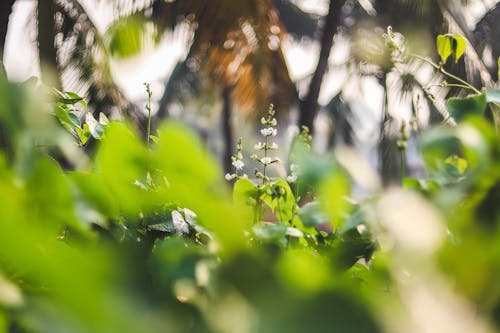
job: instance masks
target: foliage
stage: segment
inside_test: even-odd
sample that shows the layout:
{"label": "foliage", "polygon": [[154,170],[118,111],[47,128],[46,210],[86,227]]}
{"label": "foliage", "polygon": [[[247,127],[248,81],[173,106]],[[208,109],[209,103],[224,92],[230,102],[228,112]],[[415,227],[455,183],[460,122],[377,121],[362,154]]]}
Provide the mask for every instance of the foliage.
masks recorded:
{"label": "foliage", "polygon": [[[87,118],[84,100],[73,93],[54,91],[55,99],[48,103],[42,89],[18,86],[0,79],[0,124],[2,128],[0,166],[0,332],[313,332],[492,332],[500,327],[499,317],[500,305],[499,253],[500,141],[496,127],[483,116],[498,104],[498,90],[491,88],[446,103],[457,125],[431,128],[420,138],[420,149],[429,175],[423,179],[403,178],[401,187],[382,189],[378,178],[352,150],[338,150],[330,155],[318,155],[310,149],[311,138],[306,128],[294,139],[286,164],[275,156],[278,146],[274,141],[278,129],[273,106],[261,120],[263,142],[256,143],[252,163],[243,157],[244,140],[239,140],[232,162],[235,172],[224,177],[233,182],[232,194],[215,161],[186,127],[171,121],[164,124],[144,142],[127,123]],[[78,152],[95,139],[97,147],[89,165],[64,171],[55,150],[62,142]],[[389,30],[386,38],[396,56],[405,61],[404,49]],[[371,194],[364,200],[354,200],[353,189],[363,187]],[[404,152],[409,133],[402,127],[399,145]],[[257,165],[251,179],[245,173],[245,163]],[[444,64],[434,64],[438,72]],[[287,170],[275,177],[280,168]],[[153,94],[147,85],[148,98]]]}

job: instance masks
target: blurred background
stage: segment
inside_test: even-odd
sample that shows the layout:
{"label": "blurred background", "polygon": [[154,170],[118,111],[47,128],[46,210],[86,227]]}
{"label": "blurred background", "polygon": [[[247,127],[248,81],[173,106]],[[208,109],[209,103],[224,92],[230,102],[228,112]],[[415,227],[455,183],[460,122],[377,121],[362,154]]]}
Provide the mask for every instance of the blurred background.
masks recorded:
{"label": "blurred background", "polygon": [[153,127],[166,118],[179,119],[194,129],[214,154],[218,156],[225,171],[229,171],[237,137],[250,138],[243,148],[250,154],[261,118],[274,103],[279,123],[279,142],[285,150],[289,141],[302,125],[308,126],[314,136],[314,148],[322,153],[338,146],[354,147],[365,160],[381,173],[386,184],[400,179],[401,162],[397,147],[403,127],[411,132],[406,164],[409,175],[417,177],[423,175],[414,140],[425,126],[449,121],[440,97],[462,94],[461,90],[438,87],[443,80],[426,64],[416,61],[403,65],[393,63],[383,38],[388,26],[403,34],[410,51],[436,60],[435,39],[439,33],[459,33],[468,39],[467,56],[447,69],[478,87],[491,86],[498,80],[496,60],[500,55],[500,5],[496,0],[329,0],[75,0],[4,0],[0,5],[0,53],[9,80],[22,82],[35,75],[49,85],[84,96],[89,105],[88,111],[97,116],[101,111],[111,118],[127,118],[144,134],[147,121],[145,106],[148,97],[143,83],[151,83]]}

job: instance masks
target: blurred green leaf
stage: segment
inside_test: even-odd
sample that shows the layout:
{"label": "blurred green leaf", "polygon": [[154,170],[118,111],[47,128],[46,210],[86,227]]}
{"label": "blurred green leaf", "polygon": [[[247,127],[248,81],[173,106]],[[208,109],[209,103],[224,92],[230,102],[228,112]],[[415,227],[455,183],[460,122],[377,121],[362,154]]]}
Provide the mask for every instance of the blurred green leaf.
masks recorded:
{"label": "blurred green leaf", "polygon": [[488,103],[500,103],[500,89],[492,88],[487,88],[486,91],[486,98]]}
{"label": "blurred green leaf", "polygon": [[268,242],[275,241],[279,242],[283,240],[286,234],[287,228],[288,228],[286,224],[278,223],[261,223],[254,226],[252,229],[257,239]]}
{"label": "blurred green leaf", "polygon": [[476,95],[472,95],[462,98],[449,98],[446,102],[446,106],[448,111],[455,121],[458,123],[462,121],[469,116],[476,115],[483,116],[487,106],[487,100],[485,94],[480,94]]}
{"label": "blurred green leaf", "polygon": [[347,196],[349,196],[351,187],[350,182],[346,174],[341,171],[336,169],[326,178],[321,182],[319,190],[319,198],[321,207],[330,219],[335,228],[340,227],[344,221],[343,217],[350,205],[347,200]]}
{"label": "blurred green leaf", "polygon": [[159,42],[161,35],[161,31],[149,20],[142,16],[133,15],[116,20],[108,29],[105,35],[108,41],[108,46],[112,55],[124,58],[135,56],[145,49],[146,46]]}
{"label": "blurred green leaf", "polygon": [[245,220],[250,222],[254,222],[254,218],[256,206],[257,202],[256,202],[258,191],[255,186],[251,181],[247,179],[241,178],[236,181],[234,185],[233,192],[233,199],[238,210],[242,212],[242,216],[244,216]]}
{"label": "blurred green leaf", "polygon": [[111,191],[106,185],[106,183],[100,176],[92,174],[80,172],[71,172],[67,175],[76,190],[88,204],[90,206],[109,218],[116,219],[119,215],[118,205]]}
{"label": "blurred green leaf", "polygon": [[328,218],[322,210],[319,202],[315,201],[308,203],[301,207],[298,214],[302,222],[305,227],[314,227],[321,224],[328,222]]}

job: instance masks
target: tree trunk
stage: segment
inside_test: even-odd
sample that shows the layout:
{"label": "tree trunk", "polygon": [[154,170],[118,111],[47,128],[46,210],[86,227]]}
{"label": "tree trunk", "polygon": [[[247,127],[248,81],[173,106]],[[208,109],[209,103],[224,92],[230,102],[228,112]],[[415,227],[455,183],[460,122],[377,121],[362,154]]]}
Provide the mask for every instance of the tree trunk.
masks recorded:
{"label": "tree trunk", "polygon": [[385,72],[383,76],[379,81],[384,89],[384,96],[383,113],[380,126],[380,140],[378,148],[380,174],[381,174],[384,185],[398,184],[401,178],[403,165],[402,164],[401,153],[397,147],[397,140],[394,136],[394,133],[388,133],[387,126],[392,120],[389,110],[387,79],[387,75]]}
{"label": "tree trunk", "polygon": [[310,83],[308,93],[305,99],[301,102],[299,122],[299,126],[307,126],[312,134],[314,132],[313,123],[319,109],[318,99],[324,75],[327,69],[329,56],[333,45],[333,38],[341,21],[341,10],[346,1],[347,0],[330,0],[329,11],[325,19],[322,30],[320,54],[316,68]]}
{"label": "tree trunk", "polygon": [[55,18],[56,8],[54,0],[37,0],[37,7],[38,35],[37,37],[41,74],[42,81],[49,85],[53,86],[59,89],[62,89],[62,85],[58,74],[57,57],[57,51],[55,45]]}
{"label": "tree trunk", "polygon": [[223,166],[225,173],[230,173],[232,169],[232,164],[231,157],[233,154],[233,147],[235,143],[233,137],[232,114],[232,109],[231,98],[232,88],[229,86],[224,86],[222,93],[223,104],[222,121],[222,125],[224,145]]}
{"label": "tree trunk", "polygon": [[4,0],[0,2],[0,75],[5,75],[5,69],[3,65],[3,59],[6,39],[8,28],[9,18],[12,11],[12,8],[16,0]]}
{"label": "tree trunk", "polygon": [[8,30],[9,17],[12,11],[12,8],[15,2],[15,0],[4,0],[0,2],[0,60],[3,60],[3,56],[5,45],[7,32]]}

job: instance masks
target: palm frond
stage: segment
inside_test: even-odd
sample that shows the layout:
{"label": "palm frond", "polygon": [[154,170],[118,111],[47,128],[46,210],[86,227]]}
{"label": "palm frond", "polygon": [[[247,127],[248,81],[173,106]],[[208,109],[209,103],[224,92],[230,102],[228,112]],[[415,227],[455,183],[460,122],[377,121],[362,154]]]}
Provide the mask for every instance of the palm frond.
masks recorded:
{"label": "palm frond", "polygon": [[109,60],[109,55],[100,32],[77,0],[67,0],[63,1],[56,1],[56,29],[59,33],[56,40],[56,46],[58,50],[58,57],[64,88],[75,91],[87,98],[90,106],[95,112],[102,112],[109,116],[125,116],[138,126],[143,128],[143,116],[136,106],[129,101],[113,80]]}

